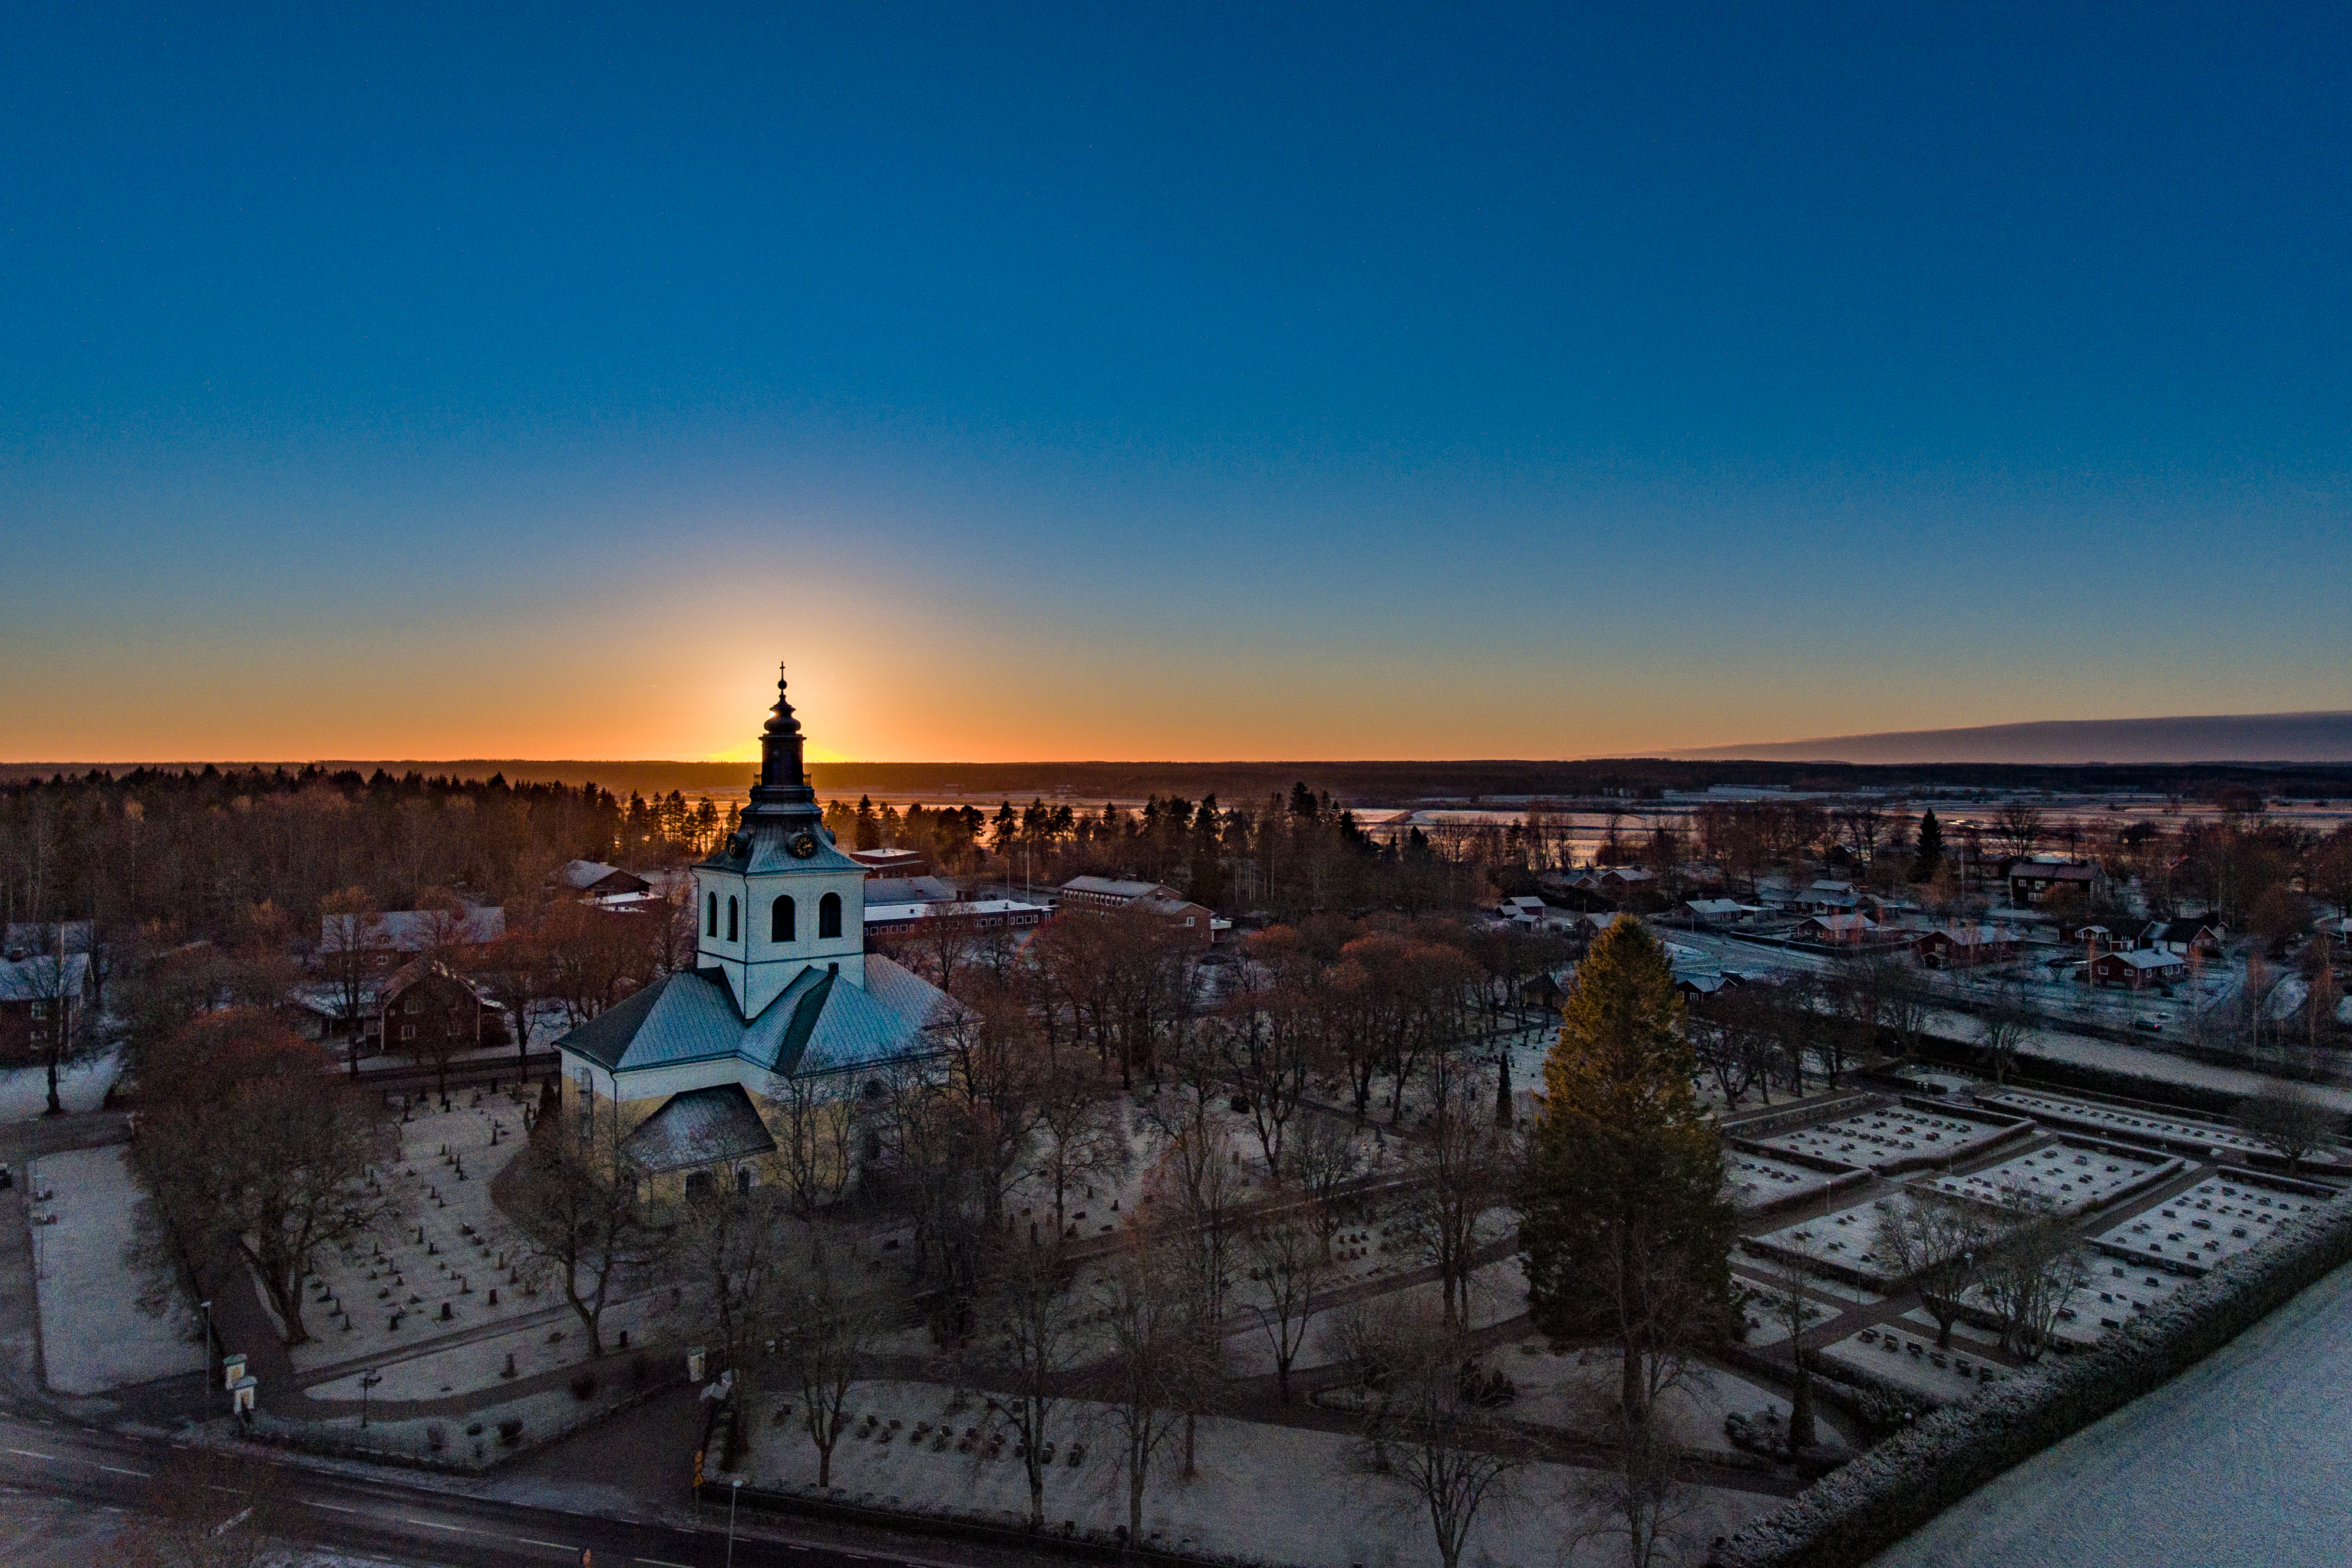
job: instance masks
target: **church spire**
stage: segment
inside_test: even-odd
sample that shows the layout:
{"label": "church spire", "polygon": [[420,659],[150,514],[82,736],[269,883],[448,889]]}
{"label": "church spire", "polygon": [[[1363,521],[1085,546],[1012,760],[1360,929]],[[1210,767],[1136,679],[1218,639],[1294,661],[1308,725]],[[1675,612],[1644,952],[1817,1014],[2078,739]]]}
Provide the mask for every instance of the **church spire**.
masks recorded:
{"label": "church spire", "polygon": [[798,788],[804,783],[803,763],[803,736],[786,692],[783,664],[780,664],[777,700],[761,735],[762,767],[760,782],[763,786]]}

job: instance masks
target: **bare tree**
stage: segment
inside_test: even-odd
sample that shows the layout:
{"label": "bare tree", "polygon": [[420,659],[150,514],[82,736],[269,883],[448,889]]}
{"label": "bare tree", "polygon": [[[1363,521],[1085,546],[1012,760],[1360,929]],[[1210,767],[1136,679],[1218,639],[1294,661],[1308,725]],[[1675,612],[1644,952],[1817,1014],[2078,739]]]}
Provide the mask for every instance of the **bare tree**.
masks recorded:
{"label": "bare tree", "polygon": [[1937,1349],[1948,1349],[1963,1293],[1978,1280],[2000,1232],[1993,1216],[1981,1206],[1968,1200],[1906,1187],[1900,1195],[1879,1205],[1874,1250],[1894,1263],[1898,1272],[1918,1293],[1921,1304],[1938,1323]]}
{"label": "bare tree", "polygon": [[2074,1299],[2089,1283],[2090,1276],[2077,1236],[2054,1202],[2042,1194],[2018,1189],[2003,1193],[2002,1202],[2019,1217],[2004,1229],[1985,1270],[1984,1289],[2003,1323],[2002,1347],[2029,1361],[2038,1360],[2050,1344],[2056,1322]]}
{"label": "bare tree", "polygon": [[1367,1371],[1360,1461],[1368,1470],[1400,1481],[1428,1519],[1443,1568],[1457,1568],[1480,1512],[1508,1502],[1528,1460],[1522,1443],[1486,1415],[1465,1391],[1474,1360],[1464,1338],[1453,1326],[1423,1315],[1391,1319],[1375,1330],[1360,1320],[1351,1336],[1360,1367]]}
{"label": "bare tree", "polygon": [[1683,1559],[1698,1542],[1693,1520],[1703,1501],[1702,1490],[1683,1478],[1675,1452],[1648,1419],[1627,1420],[1619,1412],[1615,1439],[1602,1465],[1578,1472],[1570,1490],[1570,1500],[1585,1521],[1571,1535],[1572,1542],[1618,1540],[1629,1568],[1654,1568]]}
{"label": "bare tree", "polygon": [[2021,1047],[2033,1031],[2034,1015],[2014,980],[2000,983],[1978,1020],[1979,1046],[1997,1084],[2005,1082],[2007,1073],[2013,1069]]}
{"label": "bare tree", "polygon": [[844,1270],[814,1262],[788,1283],[783,1297],[792,1326],[782,1345],[798,1392],[803,1427],[819,1454],[819,1488],[830,1486],[830,1465],[836,1444],[852,1419],[846,1405],[852,1385],[871,1373],[876,1341],[884,1324],[882,1303],[849,1294]]}
{"label": "bare tree", "polygon": [[172,1266],[204,1268],[226,1254],[241,1255],[260,1281],[291,1344],[306,1342],[304,1284],[317,1247],[352,1236],[396,1210],[394,1197],[365,1180],[372,1167],[387,1160],[394,1145],[382,1117],[334,1075],[327,1054],[260,1010],[238,1008],[203,1019],[143,1065],[142,1089],[152,1103],[133,1147],[133,1164],[149,1199],[142,1208],[142,1257],[154,1273]]}
{"label": "bare tree", "polygon": [[1073,1365],[1081,1344],[1079,1326],[1066,1296],[1060,1249],[1014,1241],[1003,1246],[994,1261],[989,1294],[983,1309],[982,1340],[990,1363],[988,1370],[1012,1385],[1012,1392],[992,1396],[988,1405],[1013,1427],[1028,1488],[1030,1529],[1044,1527],[1044,1446],[1055,1427],[1064,1375]]}
{"label": "bare tree", "polygon": [[1782,1250],[1774,1257],[1771,1283],[1762,1294],[1763,1303],[1787,1333],[1791,1364],[1792,1385],[1788,1437],[1792,1450],[1813,1448],[1818,1440],[1812,1397],[1811,1378],[1802,1338],[1812,1321],[1811,1291],[1822,1276],[1820,1239],[1811,1230],[1799,1229],[1781,1238]]}
{"label": "bare tree", "polygon": [[162,1453],[136,1509],[98,1551],[93,1568],[259,1568],[288,1554],[289,1538],[307,1534],[287,1491],[281,1466],[250,1452],[182,1445]]}
{"label": "bare tree", "polygon": [[2231,1114],[2236,1124],[2287,1161],[2289,1176],[2298,1175],[2301,1159],[2329,1143],[2343,1127],[2343,1119],[2305,1085],[2270,1079],[2254,1095],[2241,1103]]}
{"label": "bare tree", "polygon": [[365,1008],[373,996],[374,956],[381,941],[382,920],[373,897],[364,887],[353,886],[328,895],[320,903],[322,924],[320,956],[334,988],[339,1023],[347,1036],[350,1071],[358,1073]]}
{"label": "bare tree", "polygon": [[601,1318],[617,1284],[629,1270],[649,1267],[664,1256],[673,1233],[641,1205],[637,1195],[640,1175],[625,1154],[615,1107],[608,1101],[601,1113],[593,1103],[583,1107],[578,1128],[566,1127],[562,1116],[543,1116],[534,1129],[529,1147],[516,1164],[508,1207],[522,1235],[522,1251],[537,1275],[552,1277],[588,1335],[592,1356],[602,1356]]}
{"label": "bare tree", "polygon": [[2045,816],[2039,807],[2024,800],[2011,800],[2000,807],[1995,815],[1995,837],[2009,846],[2012,853],[2021,855],[2031,852],[2041,841],[2045,830]]}
{"label": "bare tree", "polygon": [[1111,1421],[1121,1440],[1121,1462],[1128,1490],[1129,1542],[1139,1543],[1150,1470],[1158,1454],[1201,1400],[1209,1368],[1202,1355],[1195,1282],[1183,1259],[1172,1254],[1168,1242],[1151,1240],[1130,1228],[1118,1253],[1109,1260],[1095,1293],[1096,1310],[1108,1331],[1112,1354],[1105,1374],[1104,1390]]}
{"label": "bare tree", "polygon": [[1422,1255],[1438,1270],[1444,1320],[1466,1329],[1469,1323],[1468,1287],[1480,1245],[1479,1221],[1486,1213],[1509,1202],[1513,1172],[1508,1139],[1469,1106],[1447,1102],[1433,1114],[1415,1168],[1421,1183],[1402,1206],[1402,1223]]}
{"label": "bare tree", "polygon": [[1309,1199],[1288,1204],[1248,1230],[1242,1247],[1258,1289],[1250,1304],[1268,1339],[1275,1358],[1280,1400],[1286,1405],[1292,1400],[1290,1372],[1316,1312],[1322,1308],[1334,1265],[1326,1238],[1320,1206]]}

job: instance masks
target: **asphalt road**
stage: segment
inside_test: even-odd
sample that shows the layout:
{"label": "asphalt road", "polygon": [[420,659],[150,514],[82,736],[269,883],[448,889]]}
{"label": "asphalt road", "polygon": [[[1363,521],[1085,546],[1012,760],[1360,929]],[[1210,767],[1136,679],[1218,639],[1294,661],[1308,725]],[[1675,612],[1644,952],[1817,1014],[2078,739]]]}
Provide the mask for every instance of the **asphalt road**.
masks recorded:
{"label": "asphalt road", "polygon": [[[347,1553],[457,1568],[522,1564],[578,1565],[592,1552],[594,1568],[969,1568],[976,1563],[1017,1561],[1005,1552],[963,1552],[949,1542],[919,1552],[825,1539],[822,1526],[797,1532],[791,1522],[749,1513],[739,1519],[730,1558],[725,1507],[706,1503],[701,1527],[622,1521],[410,1486],[395,1480],[320,1472],[288,1464],[280,1469],[289,1521],[276,1532],[300,1542]],[[173,1445],[35,1419],[0,1416],[0,1486],[96,1508],[138,1512],[149,1499],[151,1481]],[[234,1497],[223,1499],[224,1520],[238,1511]]]}

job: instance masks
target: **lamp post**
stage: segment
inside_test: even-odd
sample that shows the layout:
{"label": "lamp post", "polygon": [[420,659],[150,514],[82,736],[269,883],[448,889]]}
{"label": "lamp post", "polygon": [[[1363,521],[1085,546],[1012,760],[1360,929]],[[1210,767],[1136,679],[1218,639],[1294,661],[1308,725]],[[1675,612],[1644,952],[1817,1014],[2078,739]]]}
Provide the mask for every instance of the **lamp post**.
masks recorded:
{"label": "lamp post", "polygon": [[369,1391],[383,1381],[379,1369],[372,1367],[364,1370],[360,1379],[362,1395],[362,1429],[365,1430],[368,1425],[369,1414]]}
{"label": "lamp post", "polygon": [[727,1568],[731,1568],[735,1527],[735,1512],[737,1500],[743,1479],[740,1476],[733,1479],[730,1483],[728,1545],[726,1562]]}

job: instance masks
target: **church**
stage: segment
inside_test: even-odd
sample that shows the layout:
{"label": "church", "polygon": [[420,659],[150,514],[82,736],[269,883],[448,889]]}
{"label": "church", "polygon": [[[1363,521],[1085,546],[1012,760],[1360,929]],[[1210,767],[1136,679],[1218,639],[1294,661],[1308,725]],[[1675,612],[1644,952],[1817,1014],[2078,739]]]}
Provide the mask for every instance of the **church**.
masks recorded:
{"label": "church", "polygon": [[937,1054],[936,1034],[958,1006],[937,988],[885,956],[865,951],[865,868],[838,850],[803,772],[803,737],[780,676],[778,699],[762,733],[761,773],[734,831],[691,872],[698,938],[695,968],[664,977],[556,1041],[577,1126],[614,1126],[624,1155],[659,1185],[750,1184],[752,1163],[777,1149],[770,1121],[788,1083],[821,1082],[844,1094],[856,1092],[878,1068]]}

